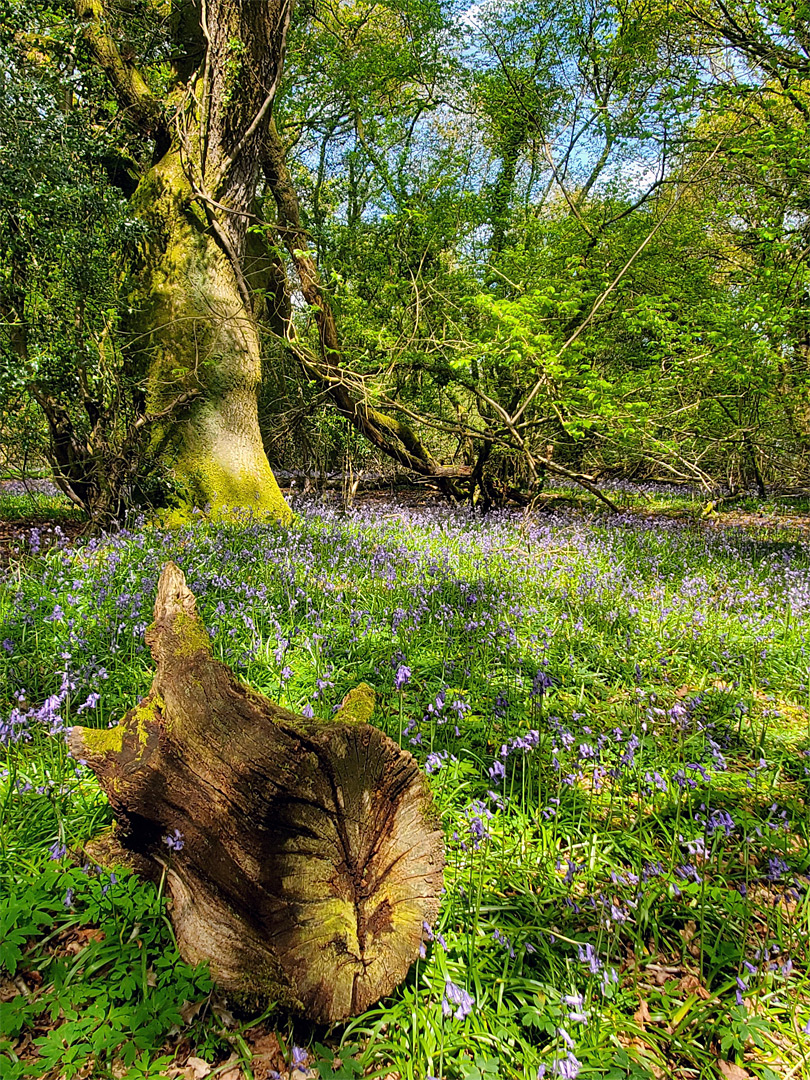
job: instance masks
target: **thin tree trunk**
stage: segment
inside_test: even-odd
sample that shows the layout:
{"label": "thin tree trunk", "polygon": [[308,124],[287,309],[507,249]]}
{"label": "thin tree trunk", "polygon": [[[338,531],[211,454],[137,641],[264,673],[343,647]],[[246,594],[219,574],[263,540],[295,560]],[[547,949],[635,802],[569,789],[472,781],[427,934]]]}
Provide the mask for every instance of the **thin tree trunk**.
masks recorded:
{"label": "thin tree trunk", "polygon": [[281,238],[296,268],[304,297],[314,313],[319,335],[320,358],[309,358],[287,329],[291,346],[311,374],[321,380],[339,412],[376,447],[404,467],[421,475],[436,478],[447,494],[453,494],[453,480],[468,479],[471,469],[467,466],[444,466],[438,463],[409,426],[373,407],[350,389],[341,371],[342,350],[333,311],[321,287],[318,269],[308,247],[308,239],[301,224],[298,200],[287,169],[284,147],[272,122],[266,137],[262,162],[264,174],[278,211]]}

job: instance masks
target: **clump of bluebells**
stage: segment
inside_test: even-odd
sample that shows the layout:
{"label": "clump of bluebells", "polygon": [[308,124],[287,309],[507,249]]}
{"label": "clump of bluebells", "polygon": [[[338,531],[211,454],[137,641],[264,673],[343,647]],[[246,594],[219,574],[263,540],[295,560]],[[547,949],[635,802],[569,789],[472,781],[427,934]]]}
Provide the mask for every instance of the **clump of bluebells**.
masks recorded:
{"label": "clump of bluebells", "polygon": [[[693,1048],[683,1036],[677,1058],[704,1069],[701,1047],[715,1040],[730,1058],[764,1023],[798,1054],[806,1022],[806,942],[799,929],[809,910],[806,800],[810,791],[807,696],[810,679],[810,550],[804,541],[769,545],[740,530],[695,531],[679,522],[497,512],[484,519],[446,507],[378,512],[299,503],[297,521],[286,529],[251,519],[213,523],[198,518],[175,530],[138,523],[112,536],[38,553],[39,537],[0,591],[1,866],[18,864],[23,837],[46,865],[58,866],[110,817],[89,772],[66,756],[64,732],[73,723],[110,726],[143,694],[151,664],[142,639],[161,566],[170,557],[184,568],[219,657],[259,690],[306,716],[329,719],[352,686],[367,680],[378,692],[377,722],[420,762],[446,832],[447,868],[439,922],[422,928],[422,954],[408,984],[351,1029],[377,1032],[363,1043],[364,1067],[395,1067],[405,1075],[461,1078],[477,1067],[481,1075],[570,1077],[607,1069],[624,1076],[634,1063],[672,1072],[665,1026],[692,995]],[[54,886],[54,906],[77,918],[77,883],[69,876]],[[642,985],[653,1021],[649,1039],[634,1021]],[[184,858],[184,838],[174,831],[163,838],[167,860]],[[296,1044],[290,1062],[306,1063],[306,1051]]]}

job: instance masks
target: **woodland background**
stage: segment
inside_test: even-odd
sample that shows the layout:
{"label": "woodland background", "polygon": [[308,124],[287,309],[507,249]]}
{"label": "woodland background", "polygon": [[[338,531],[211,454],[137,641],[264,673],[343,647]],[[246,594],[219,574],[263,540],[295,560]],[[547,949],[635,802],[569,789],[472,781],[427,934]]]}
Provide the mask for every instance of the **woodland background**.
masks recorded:
{"label": "woodland background", "polygon": [[[428,476],[444,469],[455,492],[488,502],[527,499],[546,473],[666,479],[732,489],[793,489],[806,482],[810,463],[810,324],[808,320],[810,16],[803,3],[754,2],[485,3],[467,7],[429,0],[341,3],[312,0],[294,8],[271,130],[297,222],[266,167],[247,220],[244,266],[261,327],[260,425],[271,465],[308,471],[378,469],[385,460]],[[109,6],[29,3],[4,4],[0,35],[0,450],[6,475],[18,476],[49,461],[63,490],[91,516],[106,517],[131,504],[159,505],[177,494],[177,477],[160,435],[212,381],[186,358],[174,361],[170,400],[149,407],[139,341],[144,332],[143,256],[151,226],[138,209],[137,184],[149,171],[159,133],[148,138],[101,70],[92,33],[102,32],[154,101],[170,100],[177,79],[178,18],[200,16],[196,6],[134,0]],[[224,43],[225,99],[245,93],[244,43],[232,37]],[[171,106],[168,139],[182,108]]]}

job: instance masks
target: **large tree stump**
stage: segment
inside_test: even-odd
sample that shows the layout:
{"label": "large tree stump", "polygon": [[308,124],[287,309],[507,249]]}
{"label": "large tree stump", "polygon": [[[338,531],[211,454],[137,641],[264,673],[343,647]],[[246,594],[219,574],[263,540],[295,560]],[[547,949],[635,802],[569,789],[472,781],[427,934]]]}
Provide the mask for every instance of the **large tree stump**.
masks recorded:
{"label": "large tree stump", "polygon": [[[370,687],[351,693],[333,721],[308,720],[285,710],[239,682],[225,665],[213,659],[210,642],[180,568],[169,562],[160,577],[153,625],[145,633],[157,668],[150,693],[113,729],[71,728],[70,752],[88,762],[109,798],[117,817],[117,839],[143,871],[165,875],[172,900],[172,918],[181,954],[191,962],[208,960],[216,982],[232,995],[249,1001],[274,1000],[320,1021],[335,1021],[361,1012],[398,985],[419,953],[425,926],[437,916],[444,860],[442,837],[422,775],[412,756],[367,722],[374,702]],[[165,841],[178,831],[183,848],[172,851]]]}

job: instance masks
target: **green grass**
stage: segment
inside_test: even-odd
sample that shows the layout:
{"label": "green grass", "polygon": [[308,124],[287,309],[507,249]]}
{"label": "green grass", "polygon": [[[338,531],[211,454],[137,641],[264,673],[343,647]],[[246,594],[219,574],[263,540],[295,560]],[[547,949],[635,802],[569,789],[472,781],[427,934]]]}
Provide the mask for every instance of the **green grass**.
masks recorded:
{"label": "green grass", "polygon": [[0,522],[23,522],[33,520],[42,520],[52,524],[68,521],[84,521],[84,514],[63,494],[50,494],[33,491],[29,493],[14,493],[0,488]]}
{"label": "green grass", "polygon": [[[140,526],[111,540],[26,559],[10,569],[0,598],[0,717],[7,774],[0,784],[0,960],[7,972],[0,1012],[0,1074],[6,1077],[159,1077],[192,1054],[213,1063],[238,1062],[248,1078],[256,1039],[278,1032],[282,1072],[295,1043],[323,1075],[398,1074],[404,1080],[510,1078],[578,1074],[582,1077],[722,1077],[735,1065],[762,1079],[808,1076],[808,875],[810,547],[789,530],[700,529],[693,520],[645,522],[578,513],[476,517],[440,509],[399,513],[389,508],[346,515],[308,504],[289,531],[254,522],[194,523],[172,530]],[[152,663],[142,644],[160,566],[171,557],[183,566],[220,657],[253,686],[291,708],[327,717],[349,689],[365,679],[379,691],[375,721],[425,763],[447,839],[446,891],[434,940],[398,992],[352,1022],[328,1031],[290,1017],[230,1017],[203,970],[191,970],[177,956],[162,888],[94,867],[92,840],[109,825],[111,813],[90,772],[67,759],[61,730],[76,721],[102,727],[116,721],[148,688]],[[397,692],[394,676],[406,666],[411,674]]]}

